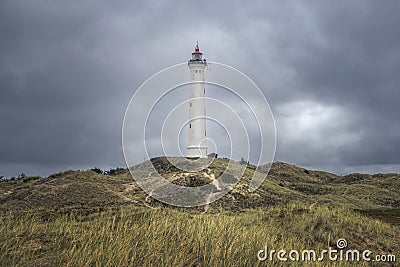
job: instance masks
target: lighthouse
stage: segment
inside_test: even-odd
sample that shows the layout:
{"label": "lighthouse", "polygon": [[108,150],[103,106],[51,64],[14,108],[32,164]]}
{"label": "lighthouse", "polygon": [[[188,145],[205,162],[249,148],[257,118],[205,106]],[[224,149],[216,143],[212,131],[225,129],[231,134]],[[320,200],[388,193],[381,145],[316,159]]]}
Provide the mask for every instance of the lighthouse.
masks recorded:
{"label": "lighthouse", "polygon": [[201,53],[197,42],[197,44],[191,58],[188,62],[188,65],[190,73],[190,83],[189,106],[189,120],[188,135],[187,158],[207,158],[206,128],[206,116],[205,93],[205,75],[204,71],[207,64],[206,59],[202,58],[203,54]]}

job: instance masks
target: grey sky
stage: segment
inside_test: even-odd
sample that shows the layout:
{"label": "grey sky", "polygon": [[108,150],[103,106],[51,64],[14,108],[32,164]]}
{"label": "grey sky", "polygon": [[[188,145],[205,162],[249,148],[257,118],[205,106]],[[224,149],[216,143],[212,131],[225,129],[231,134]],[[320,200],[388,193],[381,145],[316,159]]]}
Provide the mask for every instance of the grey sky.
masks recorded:
{"label": "grey sky", "polygon": [[377,172],[382,171],[400,171],[400,34],[400,1],[253,1],[249,3],[241,1],[106,1],[0,1],[0,175],[17,175],[21,173],[46,175],[52,172],[68,169],[85,169],[97,166],[103,168],[124,166],[121,142],[121,129],[125,109],[136,88],[154,73],[168,66],[187,61],[197,39],[206,59],[230,65],[242,71],[254,80],[263,91],[271,106],[276,121],[278,138],[276,159],[312,168],[320,168],[341,173],[357,171]]}

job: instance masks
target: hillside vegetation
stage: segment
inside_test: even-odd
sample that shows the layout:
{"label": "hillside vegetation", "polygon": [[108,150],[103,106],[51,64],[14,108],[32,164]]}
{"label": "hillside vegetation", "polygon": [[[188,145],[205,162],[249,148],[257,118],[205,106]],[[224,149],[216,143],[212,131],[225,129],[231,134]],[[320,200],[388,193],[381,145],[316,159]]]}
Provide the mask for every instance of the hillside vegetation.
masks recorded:
{"label": "hillside vegetation", "polygon": [[[255,170],[254,166],[247,166],[243,177],[230,193],[207,207],[189,208],[176,208],[168,206],[149,197],[138,187],[126,169],[121,169],[117,172],[102,174],[97,171],[67,171],[44,177],[26,177],[13,181],[0,181],[0,266],[256,266],[266,266],[272,262],[262,262],[257,259],[257,252],[267,246],[272,249],[310,249],[321,250],[336,246],[337,239],[346,238],[350,249],[369,250],[375,253],[396,255],[400,261],[400,197],[399,174],[355,174],[340,176],[325,172],[309,170],[285,163],[278,162],[272,164],[268,177],[259,189],[252,193],[248,191],[249,180]],[[180,185],[193,186],[209,182],[210,172],[217,177],[226,169],[228,159],[217,159],[204,172],[188,173],[175,168],[164,158],[154,158],[151,162],[166,178]],[[318,266],[347,266],[345,261],[332,262],[312,262]],[[147,162],[133,167],[145,172]],[[308,262],[294,262],[295,266],[310,266]],[[275,259],[273,266],[287,266]],[[266,171],[268,166],[262,166],[261,171]],[[367,266],[364,261],[358,264]]]}

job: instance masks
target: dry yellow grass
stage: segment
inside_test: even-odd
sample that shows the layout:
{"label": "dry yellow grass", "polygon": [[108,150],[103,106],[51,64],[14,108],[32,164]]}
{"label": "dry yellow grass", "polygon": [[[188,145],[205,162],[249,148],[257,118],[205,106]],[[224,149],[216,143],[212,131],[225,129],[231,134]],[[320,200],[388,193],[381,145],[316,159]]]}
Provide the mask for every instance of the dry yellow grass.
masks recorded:
{"label": "dry yellow grass", "polygon": [[[346,238],[351,249],[369,249],[375,253],[399,255],[399,227],[371,219],[342,208],[331,209],[321,206],[305,206],[300,203],[263,210],[250,210],[239,213],[224,212],[215,214],[209,214],[165,208],[148,209],[135,207],[127,207],[82,217],[77,215],[64,215],[54,219],[44,220],[38,215],[28,213],[19,217],[9,214],[0,216],[0,239],[2,240],[0,250],[1,266],[179,266],[262,266],[271,265],[269,261],[260,262],[257,258],[257,252],[266,245],[277,250],[282,249],[311,249],[320,250],[335,246],[337,238]],[[330,261],[312,262],[316,266],[326,266]],[[347,262],[339,261],[330,266],[346,266]],[[306,263],[298,262],[293,265],[310,266],[310,262]],[[286,265],[282,262],[274,261],[273,266]]]}

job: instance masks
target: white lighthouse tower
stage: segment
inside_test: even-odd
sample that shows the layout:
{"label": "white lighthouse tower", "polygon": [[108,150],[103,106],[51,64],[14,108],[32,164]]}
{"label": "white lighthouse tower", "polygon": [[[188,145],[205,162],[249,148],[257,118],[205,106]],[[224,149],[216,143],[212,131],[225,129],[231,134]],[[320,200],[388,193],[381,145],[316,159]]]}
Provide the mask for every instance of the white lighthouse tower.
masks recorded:
{"label": "white lighthouse tower", "polygon": [[206,60],[202,58],[202,54],[199,49],[198,42],[192,55],[192,58],[189,60],[188,65],[190,72],[190,83],[189,110],[189,122],[187,156],[189,158],[203,158],[207,157],[206,130],[206,119],[205,90],[205,76],[204,71],[207,64]]}

